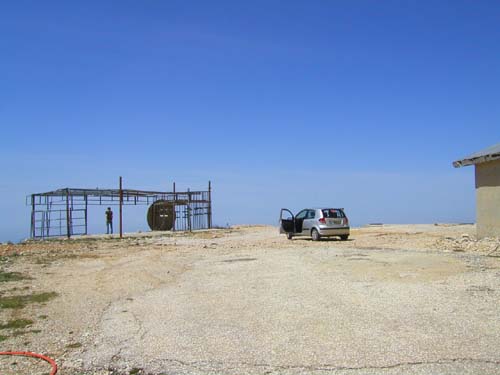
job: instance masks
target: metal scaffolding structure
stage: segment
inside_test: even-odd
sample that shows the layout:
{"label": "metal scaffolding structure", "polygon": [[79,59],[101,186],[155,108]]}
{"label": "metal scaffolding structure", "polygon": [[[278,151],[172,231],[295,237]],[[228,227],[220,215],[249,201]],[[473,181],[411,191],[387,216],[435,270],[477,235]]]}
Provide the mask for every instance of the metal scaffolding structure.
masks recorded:
{"label": "metal scaffolding structure", "polygon": [[31,227],[30,234],[31,238],[42,238],[81,235],[88,235],[88,207],[98,205],[119,206],[119,227],[120,239],[123,235],[123,206],[130,205],[150,205],[147,217],[151,230],[166,230],[181,231],[203,229],[211,229],[212,223],[211,182],[208,183],[208,190],[202,191],[176,191],[174,182],[172,192],[135,190],[122,188],[122,180],[120,176],[118,189],[101,189],[65,188],[43,193],[32,194],[26,197],[26,204],[31,206]]}

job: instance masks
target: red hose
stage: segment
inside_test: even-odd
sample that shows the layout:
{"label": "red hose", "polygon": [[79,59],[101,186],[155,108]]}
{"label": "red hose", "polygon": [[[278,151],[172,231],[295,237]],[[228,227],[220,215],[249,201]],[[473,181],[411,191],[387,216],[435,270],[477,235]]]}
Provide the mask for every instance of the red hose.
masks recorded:
{"label": "red hose", "polygon": [[52,370],[49,375],[55,375],[57,372],[57,366],[56,362],[52,359],[46,356],[40,354],[29,352],[0,352],[0,355],[24,356],[29,357],[33,357],[41,359],[47,362],[52,366]]}

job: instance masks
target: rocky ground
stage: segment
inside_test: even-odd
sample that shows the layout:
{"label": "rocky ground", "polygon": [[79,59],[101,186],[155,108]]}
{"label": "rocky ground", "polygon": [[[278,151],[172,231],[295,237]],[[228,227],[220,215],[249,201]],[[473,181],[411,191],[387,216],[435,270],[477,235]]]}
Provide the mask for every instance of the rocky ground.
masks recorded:
{"label": "rocky ground", "polygon": [[[265,226],[245,226],[192,233],[137,233],[127,235],[123,240],[110,236],[102,236],[0,245],[0,350],[31,351],[46,354],[57,360],[60,374],[208,374],[433,374],[500,374],[498,347],[500,340],[500,241],[496,238],[476,240],[474,225],[389,225],[354,228],[349,241],[329,240],[317,242],[299,238],[289,241],[274,228]],[[51,367],[35,359],[0,356],[0,374],[47,374]]]}

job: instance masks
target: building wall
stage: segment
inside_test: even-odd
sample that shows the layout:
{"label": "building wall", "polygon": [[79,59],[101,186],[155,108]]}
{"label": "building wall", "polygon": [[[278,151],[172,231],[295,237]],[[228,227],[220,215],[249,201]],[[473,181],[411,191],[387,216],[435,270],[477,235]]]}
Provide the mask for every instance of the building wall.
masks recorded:
{"label": "building wall", "polygon": [[477,164],[475,168],[476,192],[477,214],[477,235],[479,238],[488,237],[500,237],[500,160],[493,161]]}

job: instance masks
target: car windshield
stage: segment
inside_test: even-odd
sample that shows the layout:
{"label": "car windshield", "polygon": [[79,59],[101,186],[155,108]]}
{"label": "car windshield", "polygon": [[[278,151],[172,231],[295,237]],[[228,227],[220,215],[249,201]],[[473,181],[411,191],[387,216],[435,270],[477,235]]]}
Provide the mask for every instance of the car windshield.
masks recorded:
{"label": "car windshield", "polygon": [[344,218],[345,216],[344,212],[342,210],[338,209],[323,209],[322,211],[324,219],[325,218]]}

